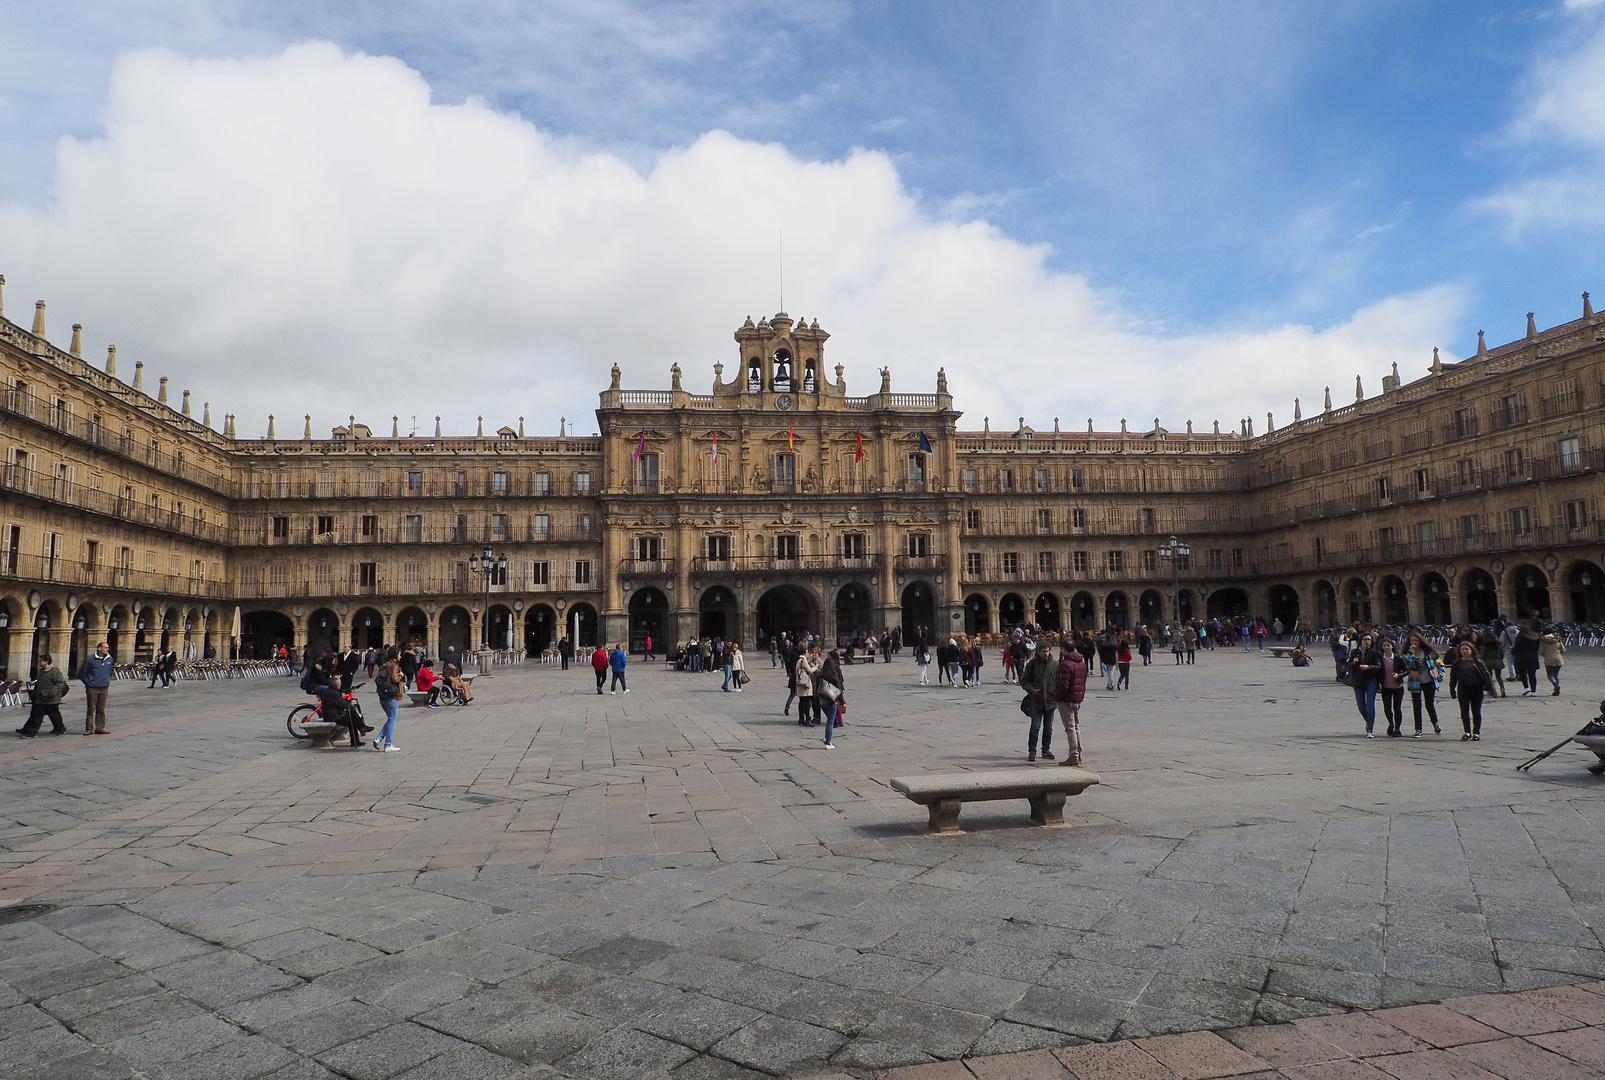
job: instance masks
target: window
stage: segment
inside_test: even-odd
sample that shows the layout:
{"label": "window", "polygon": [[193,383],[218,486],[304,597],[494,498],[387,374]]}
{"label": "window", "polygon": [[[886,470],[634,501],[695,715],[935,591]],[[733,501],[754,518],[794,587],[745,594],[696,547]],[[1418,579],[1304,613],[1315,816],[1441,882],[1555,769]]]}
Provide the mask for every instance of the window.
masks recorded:
{"label": "window", "polygon": [[1582,456],[1580,439],[1575,437],[1560,440],[1559,444],[1560,462],[1562,469],[1577,469],[1582,467]]}
{"label": "window", "polygon": [[1313,539],[1313,554],[1316,565],[1321,565],[1325,551],[1323,541],[1319,536]]}
{"label": "window", "polygon": [[1154,508],[1141,508],[1139,512],[1140,527],[1142,531],[1150,533],[1156,531],[1156,514]]}
{"label": "window", "polygon": [[661,538],[650,537],[638,537],[636,541],[636,557],[639,561],[652,562],[661,561]]}
{"label": "window", "polygon": [[1049,471],[1045,468],[1039,468],[1035,470],[1034,478],[1036,491],[1043,492],[1049,490]]}
{"label": "window", "polygon": [[331,515],[321,515],[317,517],[316,528],[317,534],[321,536],[331,535],[335,532],[334,517]]}
{"label": "window", "polygon": [[1395,530],[1391,527],[1382,527],[1378,529],[1377,535],[1378,545],[1386,552],[1390,552],[1395,543]]}
{"label": "window", "polygon": [[782,534],[774,537],[774,555],[776,559],[794,560],[799,558],[800,548],[800,537],[794,534]]}
{"label": "window", "polygon": [[926,477],[926,467],[925,454],[917,452],[908,455],[908,480],[910,484],[924,485]]}
{"label": "window", "polygon": [[1014,473],[1012,469],[1001,469],[999,473],[999,487],[1001,491],[1009,492],[1014,490]]}
{"label": "window", "polygon": [[581,514],[580,525],[582,534],[589,535],[591,530],[592,520],[590,514]]}
{"label": "window", "polygon": [[1008,576],[1017,576],[1019,571],[1019,555],[1015,552],[1006,552],[1001,555],[1000,564],[1003,575]]}
{"label": "window", "polygon": [[536,561],[530,563],[530,586],[535,587],[550,586],[550,561]]}
{"label": "window", "polygon": [[1084,574],[1088,573],[1089,569],[1089,553],[1086,551],[1076,551],[1072,553],[1072,568],[1075,573]]}
{"label": "window", "polygon": [[1106,530],[1113,532],[1118,532],[1121,527],[1121,512],[1119,508],[1115,507],[1107,507],[1105,513]]}
{"label": "window", "polygon": [[1473,411],[1469,407],[1455,411],[1452,426],[1456,437],[1463,438],[1477,434],[1477,426]]}
{"label": "window", "polygon": [[971,468],[964,471],[964,488],[966,491],[973,492],[978,490],[978,470]]}
{"label": "window", "polygon": [[574,581],[576,585],[589,585],[592,581],[592,564],[590,560],[577,560],[574,565]]}
{"label": "window", "polygon": [[1522,449],[1512,449],[1505,452],[1505,470],[1508,478],[1518,478],[1525,475],[1524,455]]}
{"label": "window", "polygon": [[779,486],[790,486],[796,483],[796,459],[794,453],[782,453],[776,455],[775,460],[774,483]]}
{"label": "window", "polygon": [[506,587],[508,581],[508,567],[501,562],[490,564],[490,571],[488,575],[490,585]]}
{"label": "window", "polygon": [[1344,541],[1345,549],[1351,552],[1359,550],[1359,531],[1349,530],[1344,532]]}
{"label": "window", "polygon": [[421,494],[423,487],[423,471],[413,470],[407,472],[407,489],[410,494]]}
{"label": "window", "polygon": [[1418,523],[1417,528],[1417,541],[1422,554],[1429,554],[1434,550],[1436,538],[1435,529],[1435,523],[1429,521]]}
{"label": "window", "polygon": [[1071,485],[1074,490],[1081,490],[1084,486],[1084,470],[1079,468],[1071,469]]}
{"label": "window", "polygon": [[1212,570],[1219,570],[1224,568],[1224,553],[1222,549],[1209,549],[1208,558],[1208,567]]}
{"label": "window", "polygon": [[361,518],[361,535],[365,538],[371,539],[377,536],[378,532],[376,515],[363,515]]}
{"label": "window", "polygon": [[1523,413],[1520,395],[1508,395],[1501,399],[1500,406],[1504,426],[1510,426],[1521,422],[1523,418]]}
{"label": "window", "polygon": [[1529,508],[1518,508],[1510,510],[1510,525],[1513,536],[1521,537],[1530,535],[1532,531],[1531,513]]}
{"label": "window", "polygon": [[849,558],[862,559],[867,556],[867,535],[862,533],[845,533],[840,536],[840,552],[842,556]]}
{"label": "window", "polygon": [[510,443],[514,441],[516,436],[512,431],[502,431],[498,433],[500,441],[506,443]]}
{"label": "window", "polygon": [[403,583],[404,589],[415,592],[419,588],[421,575],[421,565],[417,560],[403,563]]}
{"label": "window", "polygon": [[316,478],[316,489],[318,498],[332,498],[335,493],[334,477],[332,473],[326,472],[319,472]]}
{"label": "window", "polygon": [[456,497],[465,497],[468,493],[468,486],[465,472],[461,471],[457,471],[452,475],[451,486],[451,494]]}
{"label": "window", "polygon": [[1111,550],[1106,553],[1106,566],[1109,574],[1119,574],[1124,573],[1125,567],[1124,552],[1120,550]]}
{"label": "window", "polygon": [[1052,519],[1051,510],[1047,508],[1039,508],[1036,513],[1037,525],[1037,531],[1040,533],[1050,533],[1052,529]]}
{"label": "window", "polygon": [[372,562],[359,563],[359,587],[377,587],[377,576],[376,563]]}
{"label": "window", "polygon": [[1085,509],[1081,508],[1074,508],[1071,513],[1073,530],[1084,531],[1087,526],[1087,517]]}
{"label": "window", "polygon": [[1157,552],[1151,549],[1145,549],[1142,554],[1142,568],[1144,572],[1149,573],[1157,572]]}
{"label": "window", "polygon": [[977,509],[967,509],[965,513],[966,529],[973,531],[979,531],[982,526],[981,510]]}
{"label": "window", "polygon": [[504,496],[508,494],[510,490],[510,481],[508,472],[497,471],[492,474],[492,483],[491,485],[493,494]]}
{"label": "window", "polygon": [[1039,578],[1052,579],[1055,575],[1055,562],[1054,553],[1050,551],[1038,551],[1036,559],[1036,568]]}
{"label": "window", "polygon": [[1233,548],[1231,551],[1231,564],[1233,569],[1240,570],[1244,569],[1244,550],[1241,548]]}
{"label": "window", "polygon": [[1378,503],[1386,503],[1390,501],[1391,489],[1389,478],[1385,477],[1378,477],[1375,482],[1376,496]]}
{"label": "window", "polygon": [[314,579],[316,590],[320,593],[327,593],[333,590],[333,580],[332,563],[316,563],[314,570]]}
{"label": "window", "polygon": [[587,472],[582,472],[575,475],[575,492],[581,494],[588,494],[591,490],[591,474]]}
{"label": "window", "polygon": [[508,519],[506,514],[493,514],[491,518],[492,534],[495,539],[502,540],[506,538],[508,529]]}
{"label": "window", "polygon": [[545,495],[549,493],[550,489],[550,473],[541,472],[536,474],[535,479],[535,492],[539,495]]}
{"label": "window", "polygon": [[288,516],[275,516],[271,518],[272,525],[271,529],[273,538],[280,539],[287,539],[289,535],[289,520]]}
{"label": "window", "polygon": [[1418,495],[1424,495],[1429,493],[1430,487],[1430,478],[1428,470],[1424,469],[1419,469],[1414,471],[1414,489]]}
{"label": "window", "polygon": [[408,515],[405,520],[405,531],[406,539],[413,541],[418,541],[422,539],[422,515]]}
{"label": "window", "polygon": [[1474,542],[1479,538],[1481,530],[1479,517],[1475,515],[1464,515],[1460,520],[1462,538],[1467,542]]}
{"label": "window", "polygon": [[715,561],[728,561],[731,557],[731,537],[725,534],[706,535],[704,542],[704,554],[707,559]]}
{"label": "window", "polygon": [[965,553],[965,575],[974,578],[982,577],[983,572],[983,557],[981,553],[975,552]]}
{"label": "window", "polygon": [[1567,529],[1571,531],[1583,530],[1587,525],[1588,517],[1585,501],[1577,500],[1564,503],[1564,516]]}
{"label": "window", "polygon": [[285,589],[288,585],[288,567],[280,562],[268,566],[268,581],[270,588],[279,589]]}
{"label": "window", "polygon": [[930,553],[930,534],[923,532],[910,532],[906,538],[906,548],[908,556],[919,558],[927,557]]}
{"label": "window", "polygon": [[547,538],[550,534],[550,516],[546,514],[537,514],[533,516],[533,527],[534,535],[538,538]]}

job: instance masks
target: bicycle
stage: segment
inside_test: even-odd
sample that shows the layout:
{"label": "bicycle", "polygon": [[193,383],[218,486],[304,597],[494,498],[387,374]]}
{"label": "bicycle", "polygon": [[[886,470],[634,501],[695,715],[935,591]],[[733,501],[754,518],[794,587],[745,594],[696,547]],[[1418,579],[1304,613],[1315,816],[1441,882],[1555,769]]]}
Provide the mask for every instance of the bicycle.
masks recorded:
{"label": "bicycle", "polygon": [[[311,737],[304,727],[304,723],[321,721],[323,702],[320,700],[315,703],[304,703],[291,710],[287,718],[287,727],[290,735],[297,739],[306,739]],[[338,724],[349,729],[353,723],[359,729],[366,726],[360,705],[355,696],[355,691],[366,683],[354,683],[351,691],[343,694],[347,704],[346,718]]]}

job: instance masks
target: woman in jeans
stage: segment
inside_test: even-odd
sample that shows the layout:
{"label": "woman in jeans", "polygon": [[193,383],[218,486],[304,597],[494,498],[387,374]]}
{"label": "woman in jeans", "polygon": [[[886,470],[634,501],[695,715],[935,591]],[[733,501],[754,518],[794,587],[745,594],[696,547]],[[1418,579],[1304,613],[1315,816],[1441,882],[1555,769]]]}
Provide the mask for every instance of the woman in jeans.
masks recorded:
{"label": "woman in jeans", "polygon": [[820,669],[819,680],[821,690],[827,684],[835,689],[834,700],[829,700],[826,694],[818,695],[818,706],[824,710],[825,718],[824,746],[828,749],[834,749],[833,736],[840,717],[840,711],[844,696],[844,683],[838,650],[832,648]]}
{"label": "woman in jeans", "polygon": [[1374,738],[1374,724],[1376,716],[1376,701],[1382,665],[1382,654],[1375,648],[1370,634],[1364,634],[1349,658],[1349,668],[1354,678],[1354,691],[1357,707],[1364,720],[1367,738]]}
{"label": "woman in jeans", "polygon": [[1471,643],[1463,642],[1459,647],[1459,657],[1450,668],[1450,696],[1458,699],[1463,727],[1462,741],[1480,741],[1481,709],[1484,694],[1493,692],[1494,682],[1489,670],[1477,657]]}
{"label": "woman in jeans", "polygon": [[816,678],[820,668],[818,647],[812,649],[804,648],[798,650],[799,655],[794,668],[798,709],[798,724],[805,726],[817,725],[820,719],[816,691]]}
{"label": "woman in jeans", "polygon": [[[371,743],[375,751],[397,752],[399,748],[394,743],[394,738],[398,706],[405,687],[403,671],[399,662],[400,648],[392,644],[386,651],[381,671],[387,674],[390,694],[379,692],[379,700],[386,719],[380,730]],[[353,744],[357,740],[354,729],[352,734]]]}
{"label": "woman in jeans", "polygon": [[1404,663],[1406,674],[1406,686],[1411,696],[1415,727],[1415,739],[1423,736],[1423,707],[1430,718],[1435,735],[1442,733],[1435,705],[1437,655],[1435,649],[1418,633],[1412,633],[1408,641]]}
{"label": "woman in jeans", "polygon": [[1392,639],[1384,637],[1381,643],[1381,659],[1378,683],[1388,727],[1388,737],[1402,737],[1402,705],[1404,690],[1404,665],[1401,657],[1396,655]]}

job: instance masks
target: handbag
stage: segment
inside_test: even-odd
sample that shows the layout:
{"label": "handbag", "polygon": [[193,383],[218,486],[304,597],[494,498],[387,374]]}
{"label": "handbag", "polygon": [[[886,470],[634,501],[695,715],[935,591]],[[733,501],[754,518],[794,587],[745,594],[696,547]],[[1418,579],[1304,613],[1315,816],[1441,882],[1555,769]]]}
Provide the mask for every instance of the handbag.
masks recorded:
{"label": "handbag", "polygon": [[745,685],[750,682],[750,678],[744,669],[738,672],[738,683],[741,685]]}
{"label": "handbag", "polygon": [[1343,684],[1352,688],[1357,685],[1357,679],[1356,674],[1352,665],[1345,665],[1341,675],[1340,680]]}
{"label": "handbag", "polygon": [[830,704],[836,703],[840,698],[842,691],[833,683],[821,679],[817,691],[817,697]]}

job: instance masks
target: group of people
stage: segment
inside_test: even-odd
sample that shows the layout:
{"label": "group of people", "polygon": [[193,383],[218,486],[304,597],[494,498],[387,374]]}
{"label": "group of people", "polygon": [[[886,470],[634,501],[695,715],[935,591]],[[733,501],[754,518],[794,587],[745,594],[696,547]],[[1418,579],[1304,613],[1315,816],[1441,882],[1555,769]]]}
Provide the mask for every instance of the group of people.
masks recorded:
{"label": "group of people", "polygon": [[1403,735],[1403,694],[1411,694],[1415,738],[1423,736],[1423,711],[1430,720],[1435,733],[1442,733],[1433,699],[1447,678],[1451,698],[1458,701],[1463,731],[1461,741],[1481,741],[1482,706],[1486,698],[1507,696],[1504,673],[1509,667],[1512,680],[1520,682],[1522,697],[1539,694],[1537,672],[1541,665],[1545,670],[1554,696],[1560,695],[1560,673],[1564,664],[1565,644],[1556,633],[1546,631],[1537,617],[1524,625],[1500,621],[1485,629],[1457,628],[1450,636],[1444,656],[1420,632],[1403,632],[1390,627],[1367,629],[1355,624],[1333,639],[1332,649],[1337,679],[1352,686],[1367,738],[1374,738],[1377,698],[1381,698],[1389,738]]}
{"label": "group of people", "polygon": [[835,647],[824,653],[822,644],[811,635],[801,636],[795,641],[785,634],[777,644],[776,660],[785,664],[788,694],[783,709],[783,715],[789,715],[793,701],[798,705],[798,726],[816,726],[823,722],[825,729],[823,742],[826,749],[835,749],[834,735],[837,728],[844,726],[845,698],[842,653]]}
{"label": "group of people", "polygon": [[[51,719],[53,736],[65,734],[66,728],[59,708],[70,688],[65,672],[56,667],[51,654],[41,653],[38,658],[38,672],[30,689],[30,709],[28,718],[15,734],[27,738],[36,737],[45,719]],[[115,662],[106,641],[97,644],[95,652],[84,659],[77,674],[86,696],[84,736],[108,733],[106,708]]]}

